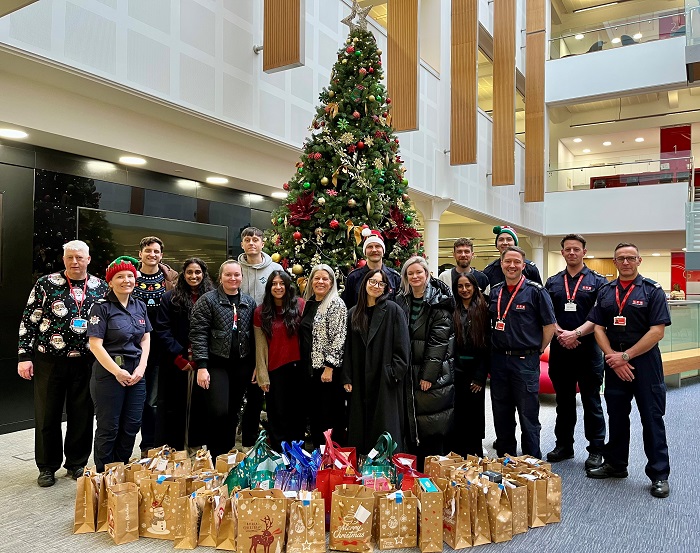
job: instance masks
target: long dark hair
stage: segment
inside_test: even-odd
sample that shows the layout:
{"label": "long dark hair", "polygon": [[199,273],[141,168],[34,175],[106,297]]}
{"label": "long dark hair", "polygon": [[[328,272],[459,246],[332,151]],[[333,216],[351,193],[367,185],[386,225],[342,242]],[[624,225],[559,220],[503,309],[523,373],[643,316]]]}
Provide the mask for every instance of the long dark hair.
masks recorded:
{"label": "long dark hair", "polygon": [[200,258],[193,257],[185,260],[183,264],[175,285],[173,289],[172,302],[176,309],[186,312],[189,312],[193,304],[192,297],[193,293],[193,289],[187,282],[185,276],[186,269],[192,264],[198,264],[202,271],[202,280],[195,291],[198,298],[205,293],[213,289],[214,286],[209,275],[207,264]]}
{"label": "long dark hair", "polygon": [[366,289],[368,281],[377,274],[381,274],[383,281],[386,285],[381,296],[376,299],[376,304],[386,300],[389,294],[389,282],[387,274],[381,269],[370,269],[363,279],[359,290],[358,299],[351,321],[353,330],[357,332],[366,332],[368,328],[368,318],[367,314],[368,302]]}
{"label": "long dark hair", "polygon": [[[455,332],[455,337],[458,345],[463,346],[470,343],[475,347],[481,349],[487,347],[486,339],[488,324],[488,306],[475,278],[471,272],[459,274],[455,280],[454,278],[452,289],[457,308],[455,310],[453,316]],[[469,307],[465,309],[462,299],[458,292],[458,282],[461,277],[467,278],[473,287],[473,294]],[[462,326],[462,317],[466,312],[466,326]]]}
{"label": "long dark hair", "polygon": [[297,332],[300,322],[300,313],[295,289],[292,285],[291,277],[284,271],[275,270],[269,275],[265,288],[265,295],[262,303],[261,318],[261,328],[266,336],[271,339],[272,337],[272,324],[277,315],[277,307],[271,292],[274,278],[278,277],[281,278],[285,287],[285,294],[282,300],[282,310],[281,315],[289,337],[294,336]]}

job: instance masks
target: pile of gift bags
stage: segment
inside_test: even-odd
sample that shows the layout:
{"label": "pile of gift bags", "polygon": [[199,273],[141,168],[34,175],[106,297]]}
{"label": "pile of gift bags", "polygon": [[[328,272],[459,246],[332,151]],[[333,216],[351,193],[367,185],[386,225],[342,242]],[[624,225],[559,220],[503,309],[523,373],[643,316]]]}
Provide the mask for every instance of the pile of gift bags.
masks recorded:
{"label": "pile of gift bags", "polygon": [[302,442],[283,443],[281,452],[270,450],[264,430],[253,448],[246,453],[233,450],[214,459],[205,448],[193,457],[165,446],[149,451],[146,458],[107,466],[102,474],[88,467],[77,483],[74,533],[107,532],[116,545],[145,537],[172,541],[176,549],[192,549],[200,545],[245,553],[301,553],[323,553],[328,547],[333,550],[363,553],[388,549],[418,547],[422,553],[443,551],[443,542],[456,549],[506,541],[530,528],[561,521],[561,478],[552,472],[550,464],[528,457],[506,457],[499,459],[465,458],[455,455],[426,457],[425,474],[416,471],[416,457],[396,451],[397,445],[389,434],[383,434],[368,455],[358,457],[354,449],[340,447],[326,431],[326,444],[312,453],[305,450]]}

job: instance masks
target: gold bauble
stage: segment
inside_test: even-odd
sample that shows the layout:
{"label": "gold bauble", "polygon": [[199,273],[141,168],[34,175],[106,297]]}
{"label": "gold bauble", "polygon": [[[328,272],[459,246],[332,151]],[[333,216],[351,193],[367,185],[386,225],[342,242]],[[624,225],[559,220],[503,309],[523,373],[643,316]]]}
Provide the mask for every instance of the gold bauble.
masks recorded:
{"label": "gold bauble", "polygon": [[272,262],[278,263],[280,261],[281,257],[282,256],[278,253],[276,252],[271,255]]}
{"label": "gold bauble", "polygon": [[303,269],[302,265],[298,264],[294,264],[292,268],[292,270],[293,274],[297,275],[301,275],[303,273]]}
{"label": "gold bauble", "polygon": [[326,201],[324,197],[319,197],[317,201],[319,205],[323,206],[324,204],[325,206]]}
{"label": "gold bauble", "polygon": [[347,205],[352,208],[356,207],[357,203],[353,198],[351,198],[347,201]]}
{"label": "gold bauble", "polygon": [[328,185],[329,181],[330,180],[326,177],[322,177],[320,181],[323,186],[324,186]]}
{"label": "gold bauble", "polygon": [[333,90],[329,90],[328,95],[331,99],[332,98],[335,96],[335,92]]}

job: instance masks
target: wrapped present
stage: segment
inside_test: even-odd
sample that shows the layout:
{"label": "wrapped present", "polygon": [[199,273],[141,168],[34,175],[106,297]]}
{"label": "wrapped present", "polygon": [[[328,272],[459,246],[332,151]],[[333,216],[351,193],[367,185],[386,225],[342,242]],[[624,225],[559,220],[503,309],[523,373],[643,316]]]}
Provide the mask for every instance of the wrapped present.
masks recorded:
{"label": "wrapped present", "polygon": [[374,549],[372,543],[372,532],[374,501],[373,492],[361,485],[353,484],[344,484],[335,488],[332,494],[330,524],[330,533],[329,546],[331,550],[348,551],[359,553],[372,553]]}
{"label": "wrapped present", "polygon": [[107,531],[115,544],[122,544],[132,542],[138,540],[139,536],[139,494],[138,487],[133,483],[120,483],[109,487],[107,491],[108,497],[107,506]]}
{"label": "wrapped present", "polygon": [[433,552],[442,552],[443,548],[443,493],[430,478],[421,478],[416,481],[414,488],[414,492],[418,499],[420,507],[419,522],[419,547],[422,553]]}
{"label": "wrapped present", "polygon": [[247,553],[258,553],[258,546],[262,547],[261,553],[282,553],[286,532],[287,510],[287,500],[281,490],[273,489],[266,490],[257,489],[255,490],[244,490],[237,493],[238,528],[237,533],[237,547],[239,551]]}

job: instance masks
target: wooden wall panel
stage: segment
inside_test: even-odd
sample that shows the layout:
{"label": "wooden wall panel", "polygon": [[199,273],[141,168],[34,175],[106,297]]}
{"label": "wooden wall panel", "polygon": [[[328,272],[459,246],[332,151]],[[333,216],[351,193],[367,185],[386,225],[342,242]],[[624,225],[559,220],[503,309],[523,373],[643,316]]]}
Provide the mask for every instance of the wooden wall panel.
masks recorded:
{"label": "wooden wall panel", "polygon": [[387,82],[388,94],[392,101],[392,123],[396,131],[418,130],[419,67],[418,16],[418,0],[392,0],[387,3]]}
{"label": "wooden wall panel", "polygon": [[303,5],[302,0],[264,0],[263,49],[263,68],[265,72],[271,73],[303,65],[304,59],[304,23],[302,11]]}
{"label": "wooden wall panel", "polygon": [[492,153],[492,186],[511,185],[515,183],[515,162],[514,158],[515,138],[515,36],[516,0],[495,0],[494,6],[493,112]]}
{"label": "wooden wall panel", "polygon": [[525,98],[525,134],[526,138],[525,155],[525,191],[524,198],[525,202],[540,202],[544,200],[545,178],[545,57],[546,37],[545,30],[535,33],[527,34],[526,43],[526,69],[527,67]]}
{"label": "wooden wall panel", "polygon": [[477,71],[478,31],[478,0],[452,0],[451,39],[451,108],[450,161],[451,165],[472,164],[477,162],[477,106],[478,94]]}
{"label": "wooden wall panel", "polygon": [[546,15],[546,9],[545,0],[527,0],[526,9],[526,32],[531,33],[540,31],[544,31],[546,27],[546,23],[545,19]]}

